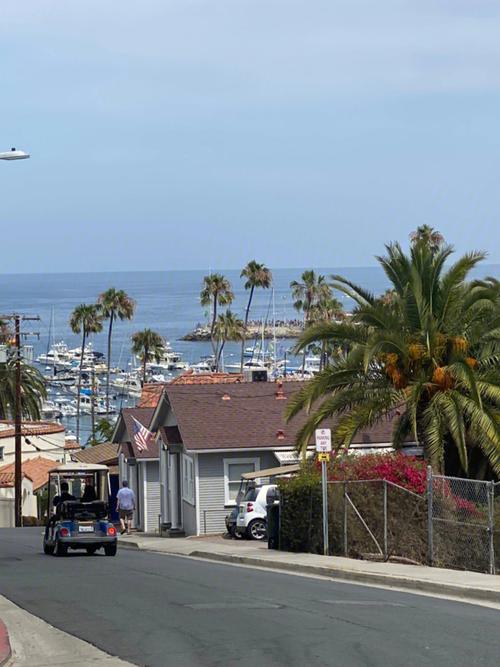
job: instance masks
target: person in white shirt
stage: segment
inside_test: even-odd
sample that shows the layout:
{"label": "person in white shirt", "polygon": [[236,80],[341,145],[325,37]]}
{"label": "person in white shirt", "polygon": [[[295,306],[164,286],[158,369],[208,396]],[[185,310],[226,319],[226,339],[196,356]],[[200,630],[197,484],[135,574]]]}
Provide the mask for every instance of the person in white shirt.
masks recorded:
{"label": "person in white shirt", "polygon": [[122,535],[126,532],[129,536],[134,510],[136,509],[135,496],[133,490],[128,487],[128,480],[122,480],[122,488],[118,491],[117,498],[117,508],[119,515]]}

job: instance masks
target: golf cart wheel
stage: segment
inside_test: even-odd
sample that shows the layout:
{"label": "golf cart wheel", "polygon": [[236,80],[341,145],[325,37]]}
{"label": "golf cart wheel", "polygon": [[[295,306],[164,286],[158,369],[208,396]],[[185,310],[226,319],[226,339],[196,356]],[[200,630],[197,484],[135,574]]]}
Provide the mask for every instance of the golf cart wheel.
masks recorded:
{"label": "golf cart wheel", "polygon": [[62,557],[67,555],[68,549],[67,545],[63,544],[58,540],[56,540],[54,555],[58,557]]}
{"label": "golf cart wheel", "polygon": [[93,546],[89,546],[85,548],[88,555],[93,555],[96,553],[97,549],[97,547]]}
{"label": "golf cart wheel", "polygon": [[267,536],[267,528],[266,521],[262,519],[255,519],[248,524],[247,533],[249,538],[255,540],[264,540]]}
{"label": "golf cart wheel", "polygon": [[44,554],[49,555],[53,555],[54,551],[54,545],[50,545],[44,541],[43,546],[43,548]]}
{"label": "golf cart wheel", "polygon": [[105,556],[115,556],[117,552],[117,544],[115,543],[115,544],[104,545]]}

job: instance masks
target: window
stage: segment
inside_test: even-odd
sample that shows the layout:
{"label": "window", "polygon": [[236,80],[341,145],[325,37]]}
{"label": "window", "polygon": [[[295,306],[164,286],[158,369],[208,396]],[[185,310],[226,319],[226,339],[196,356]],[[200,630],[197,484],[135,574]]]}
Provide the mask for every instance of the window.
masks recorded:
{"label": "window", "polygon": [[183,454],[182,459],[182,496],[184,500],[191,504],[195,505],[194,490],[194,461],[189,457]]}
{"label": "window", "polygon": [[224,459],[224,481],[225,505],[235,505],[241,481],[241,476],[243,473],[256,471],[260,469],[260,458],[242,459],[235,458],[233,459]]}
{"label": "window", "polygon": [[2,447],[4,446],[0,447],[0,461],[3,461],[4,459],[4,447]]}

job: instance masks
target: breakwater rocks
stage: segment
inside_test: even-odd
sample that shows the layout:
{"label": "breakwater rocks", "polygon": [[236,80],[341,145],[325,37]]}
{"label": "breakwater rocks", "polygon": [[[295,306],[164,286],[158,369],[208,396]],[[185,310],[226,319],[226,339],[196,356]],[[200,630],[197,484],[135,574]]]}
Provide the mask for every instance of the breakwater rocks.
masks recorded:
{"label": "breakwater rocks", "polygon": [[[299,337],[303,331],[303,323],[299,321],[285,322],[276,322],[274,329],[272,324],[268,324],[263,335],[265,339],[271,339],[275,336],[282,339],[284,338],[295,339]],[[206,341],[210,340],[210,327],[199,325],[192,331],[184,335],[180,340],[189,341]],[[248,324],[246,338],[250,340],[253,339],[262,338],[262,322],[253,322]]]}

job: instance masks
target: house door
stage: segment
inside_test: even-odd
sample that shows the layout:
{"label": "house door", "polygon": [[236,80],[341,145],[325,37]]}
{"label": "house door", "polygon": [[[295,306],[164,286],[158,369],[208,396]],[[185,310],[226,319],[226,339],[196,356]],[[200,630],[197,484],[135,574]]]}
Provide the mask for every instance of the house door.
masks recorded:
{"label": "house door", "polygon": [[180,495],[181,491],[180,478],[180,453],[173,453],[168,452],[168,485],[169,491],[168,495],[169,515],[169,520],[172,524],[172,528],[182,528],[181,503]]}

